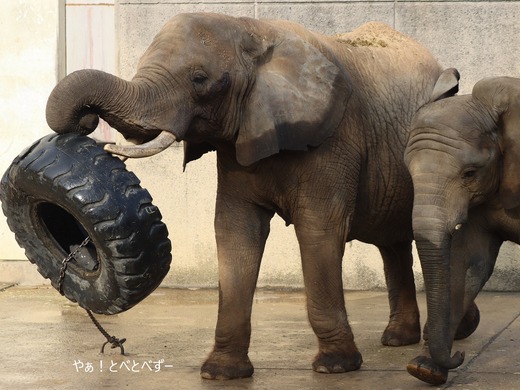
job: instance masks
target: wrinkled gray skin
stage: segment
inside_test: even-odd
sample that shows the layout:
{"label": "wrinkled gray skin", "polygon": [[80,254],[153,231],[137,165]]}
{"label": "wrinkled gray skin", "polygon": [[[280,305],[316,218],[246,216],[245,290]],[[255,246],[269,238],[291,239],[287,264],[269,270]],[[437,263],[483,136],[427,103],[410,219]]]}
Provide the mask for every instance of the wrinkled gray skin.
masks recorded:
{"label": "wrinkled gray skin", "polygon": [[405,159],[413,180],[415,195],[413,210],[413,228],[424,275],[428,314],[428,340],[423,354],[409,363],[408,369],[411,374],[432,384],[441,384],[447,380],[448,369],[460,366],[464,356],[459,352],[450,357],[455,332],[462,316],[471,306],[474,299],[491,275],[501,245],[505,240],[520,243],[520,176],[518,172],[520,165],[520,79],[503,77],[480,80],[474,87],[471,95],[457,96],[429,104],[419,111],[413,122],[412,130],[405,153]]}
{"label": "wrinkled gray skin", "polygon": [[47,122],[55,131],[89,133],[97,126],[98,115],[139,146],[106,146],[113,153],[139,158],[159,152],[175,141],[185,141],[185,164],[214,149],[217,153],[218,179],[215,226],[218,253],[220,302],[214,349],[200,370],[203,378],[218,379],[252,376],[253,367],[248,357],[252,300],[271,219],[275,213],[294,226],[300,245],[309,321],[318,338],[319,350],[312,367],[319,372],[342,372],[358,369],[362,361],[346,316],[342,282],[342,258],[346,242],[355,239],[376,245],[382,254],[390,301],[390,320],[381,340],[385,345],[404,345],[420,341],[420,330],[412,268],[411,243],[412,183],[402,158],[412,115],[433,96],[438,99],[456,89],[457,79],[450,69],[436,85],[442,70],[433,57],[417,43],[382,24],[373,22],[341,37],[326,37],[306,30],[297,24],[281,21],[264,21],[211,14],[182,14],[167,23],[142,58],[131,83],[100,71],[86,70],[75,72],[60,82],[50,96],[47,108]]}

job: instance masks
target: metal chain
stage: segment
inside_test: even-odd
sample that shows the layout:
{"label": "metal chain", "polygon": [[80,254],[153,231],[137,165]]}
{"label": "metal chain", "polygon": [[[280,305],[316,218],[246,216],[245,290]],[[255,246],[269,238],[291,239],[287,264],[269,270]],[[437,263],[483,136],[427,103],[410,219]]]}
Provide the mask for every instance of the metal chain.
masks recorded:
{"label": "metal chain", "polygon": [[62,287],[65,275],[65,273],[68,264],[81,249],[87,245],[90,241],[91,240],[89,236],[87,236],[79,246],[62,260],[62,265],[59,273],[58,286],[60,294],[63,295]]}
{"label": "metal chain", "polygon": [[112,349],[119,347],[121,352],[121,356],[125,354],[123,344],[126,340],[126,338],[119,339],[114,336],[110,336],[101,325],[93,315],[91,311],[87,309],[85,309],[88,315],[96,327],[100,332],[108,340],[102,345],[100,353],[104,354],[104,349],[107,344],[111,344]]}
{"label": "metal chain", "polygon": [[[126,338],[119,339],[114,336],[110,336],[101,325],[95,318],[90,310],[84,309],[89,317],[100,332],[107,340],[101,347],[101,353],[104,353],[104,349],[107,344],[111,344],[112,349],[119,347],[121,352],[121,356],[125,354],[123,344],[126,340]],[[70,253],[62,260],[62,264],[61,268],[59,272],[58,285],[58,290],[62,296],[63,294],[62,288],[66,270],[68,264],[81,249],[87,245],[91,240],[88,235],[77,248]]]}

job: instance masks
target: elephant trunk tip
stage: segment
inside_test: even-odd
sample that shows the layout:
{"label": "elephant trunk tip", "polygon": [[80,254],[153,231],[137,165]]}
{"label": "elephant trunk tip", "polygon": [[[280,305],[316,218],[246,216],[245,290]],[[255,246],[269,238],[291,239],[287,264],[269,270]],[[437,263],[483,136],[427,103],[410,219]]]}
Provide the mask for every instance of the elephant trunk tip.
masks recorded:
{"label": "elephant trunk tip", "polygon": [[73,121],[66,123],[62,122],[58,123],[48,119],[47,123],[51,129],[57,133],[61,134],[68,133],[77,133],[83,135],[87,135],[93,132],[97,127],[99,123],[99,115],[92,113],[87,113],[75,121]]}
{"label": "elephant trunk tip", "polygon": [[94,131],[97,127],[99,123],[99,117],[97,114],[93,113],[87,113],[86,115],[82,116],[78,123],[78,125],[81,129],[85,129],[85,130],[88,134]]}
{"label": "elephant trunk tip", "polygon": [[435,358],[432,354],[432,357],[435,363],[440,366],[449,369],[454,369],[458,367],[464,362],[465,356],[465,352],[463,351],[457,351],[452,357],[448,357],[445,359],[439,359]]}
{"label": "elephant trunk tip", "polygon": [[128,84],[115,76],[102,71],[91,69],[83,69],[71,73],[58,82],[49,95],[46,106],[46,119],[50,128],[59,134],[73,132],[85,135],[89,134],[95,130],[99,123],[99,116],[105,114],[122,99],[122,94],[131,95],[127,88]]}
{"label": "elephant trunk tip", "polygon": [[61,134],[72,132],[87,135],[93,132],[97,127],[99,123],[99,116],[90,105],[84,105],[81,107],[71,107],[64,103],[69,96],[56,88],[51,94],[47,102],[46,113],[46,118],[48,126],[57,133]]}

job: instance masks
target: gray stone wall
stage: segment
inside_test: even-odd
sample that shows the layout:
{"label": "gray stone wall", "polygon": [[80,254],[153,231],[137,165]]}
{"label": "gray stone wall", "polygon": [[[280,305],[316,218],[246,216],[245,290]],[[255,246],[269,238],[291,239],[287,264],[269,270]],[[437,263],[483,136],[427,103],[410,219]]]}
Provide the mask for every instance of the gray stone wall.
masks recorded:
{"label": "gray stone wall", "polygon": [[[294,20],[313,30],[329,34],[351,30],[366,21],[376,20],[384,22],[410,35],[429,48],[445,67],[457,67],[462,73],[461,92],[468,93],[476,81],[485,76],[504,75],[520,77],[520,24],[520,1],[394,1],[220,0],[51,0],[47,1],[11,0],[2,8],[5,23],[1,24],[0,29],[7,38],[2,41],[3,80],[0,135],[0,175],[17,154],[36,139],[49,132],[44,116],[46,99],[55,83],[64,75],[66,63],[67,73],[75,69],[92,67],[115,73],[128,79],[133,76],[138,60],[162,25],[172,16],[181,12],[205,11],[260,18],[281,18]],[[213,218],[216,187],[215,156],[211,153],[188,165],[186,172],[182,171],[182,148],[172,147],[168,151],[149,159],[129,161],[128,166],[133,169],[154,197],[168,226],[173,244],[173,267],[164,285],[187,287],[215,287],[218,280]],[[302,287],[302,279],[298,248],[292,227],[285,227],[281,219],[274,217],[259,279],[259,286]],[[354,242],[347,245],[343,273],[345,287],[349,289],[383,289],[385,285],[381,258],[375,247]],[[4,220],[0,217],[0,281],[28,284],[38,284],[44,281],[18,247]],[[494,290],[519,290],[518,245],[504,244],[493,277],[485,288]],[[417,260],[414,266],[418,287],[422,287],[420,267]]]}
{"label": "gray stone wall", "polygon": [[248,16],[258,18],[278,18],[294,20],[313,30],[328,34],[349,31],[365,22],[375,20],[384,22],[416,39],[430,49],[444,66],[458,68],[462,75],[461,92],[466,93],[470,91],[473,84],[482,77],[497,75],[520,76],[520,41],[519,37],[520,31],[520,1],[332,1],[282,0],[232,1],[129,0],[119,2],[118,12],[121,74],[131,76],[139,57],[158,30],[171,16],[183,12],[218,12],[238,16]]}
{"label": "gray stone wall", "polygon": [[[157,32],[170,17],[180,12],[216,12],[258,18],[278,18],[294,20],[313,30],[327,34],[348,31],[365,22],[375,20],[384,22],[416,39],[428,48],[445,67],[457,67],[461,73],[461,93],[468,93],[476,81],[485,76],[504,75],[520,77],[520,33],[519,29],[520,1],[331,1],[281,0],[235,1],[228,0],[188,1],[164,0],[128,0],[116,2],[117,40],[119,47],[119,75],[128,79],[133,76],[138,60]],[[169,151],[150,159],[129,161],[128,166],[135,171],[152,194],[162,211],[173,241],[173,266],[164,284],[176,286],[215,286],[217,282],[216,253],[213,232],[213,207],[216,183],[214,154],[209,154],[189,165],[186,172],[182,172],[182,150],[172,147]],[[279,218],[274,218],[259,281],[260,286],[302,287],[298,248],[292,228],[283,226]],[[346,288],[359,289],[385,288],[382,264],[378,251],[374,247],[355,242],[347,246],[343,273]],[[518,252],[517,246],[508,244],[503,247],[493,279],[488,284],[487,289],[510,290],[518,289],[520,279],[515,262]],[[422,287],[420,268],[416,260],[415,269],[418,288]]]}

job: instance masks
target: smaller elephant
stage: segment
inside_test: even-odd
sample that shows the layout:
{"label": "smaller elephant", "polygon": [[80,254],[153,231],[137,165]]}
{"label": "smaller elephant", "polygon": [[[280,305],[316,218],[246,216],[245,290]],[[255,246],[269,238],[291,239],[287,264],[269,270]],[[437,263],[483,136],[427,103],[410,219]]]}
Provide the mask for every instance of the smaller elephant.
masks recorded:
{"label": "smaller elephant", "polygon": [[414,189],[413,224],[414,234],[423,271],[427,301],[428,321],[428,336],[423,353],[408,364],[409,373],[426,382],[438,385],[446,382],[449,369],[458,367],[464,361],[464,353],[458,352],[450,356],[455,333],[464,313],[476,310],[473,300],[492,274],[499,250],[504,241],[520,242],[520,177],[517,170],[520,165],[520,79],[507,77],[485,78],[475,85],[471,94],[451,97],[428,104],[418,111],[412,122],[412,129],[405,153],[405,162],[412,177]]}

